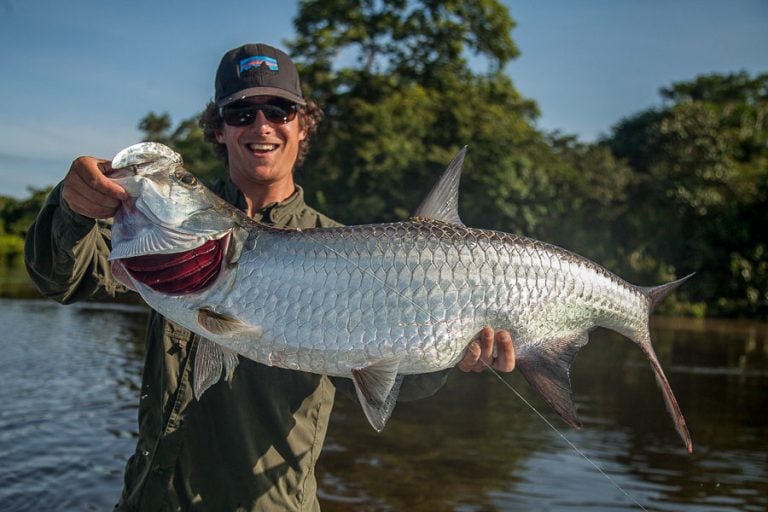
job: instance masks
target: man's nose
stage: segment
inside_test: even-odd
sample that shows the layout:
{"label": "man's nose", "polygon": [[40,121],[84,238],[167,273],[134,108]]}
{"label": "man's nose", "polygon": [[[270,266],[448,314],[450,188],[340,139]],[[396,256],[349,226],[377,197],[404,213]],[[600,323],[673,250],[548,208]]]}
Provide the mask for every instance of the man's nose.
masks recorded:
{"label": "man's nose", "polygon": [[251,128],[258,131],[266,130],[271,131],[273,128],[272,124],[268,121],[262,110],[259,110],[257,113],[253,123],[252,122]]}

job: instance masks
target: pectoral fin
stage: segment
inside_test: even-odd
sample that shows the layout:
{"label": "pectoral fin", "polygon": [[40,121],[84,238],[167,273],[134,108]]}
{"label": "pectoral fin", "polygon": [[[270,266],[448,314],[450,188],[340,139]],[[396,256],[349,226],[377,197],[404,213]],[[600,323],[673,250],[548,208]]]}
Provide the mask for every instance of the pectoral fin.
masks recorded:
{"label": "pectoral fin", "polygon": [[516,368],[531,385],[565,422],[577,428],[582,426],[578,419],[573,401],[569,374],[570,368],[579,349],[588,343],[588,332],[582,332],[569,335],[557,339],[540,342],[532,343],[520,348],[517,354]]}
{"label": "pectoral fin", "polygon": [[212,334],[222,336],[226,336],[251,331],[254,336],[261,336],[262,332],[261,327],[247,324],[233,316],[225,313],[219,313],[207,308],[200,308],[197,317],[198,324]]}
{"label": "pectoral fin", "polygon": [[398,396],[403,377],[397,373],[400,363],[400,358],[393,358],[376,361],[370,365],[352,370],[352,376],[358,399],[361,404],[367,418],[374,429],[379,432],[383,429],[393,410]]}
{"label": "pectoral fin", "polygon": [[198,341],[193,366],[193,389],[195,398],[199,400],[207,389],[221,380],[222,373],[228,382],[231,382],[235,370],[238,364],[238,358],[235,353],[207,339],[198,337]]}

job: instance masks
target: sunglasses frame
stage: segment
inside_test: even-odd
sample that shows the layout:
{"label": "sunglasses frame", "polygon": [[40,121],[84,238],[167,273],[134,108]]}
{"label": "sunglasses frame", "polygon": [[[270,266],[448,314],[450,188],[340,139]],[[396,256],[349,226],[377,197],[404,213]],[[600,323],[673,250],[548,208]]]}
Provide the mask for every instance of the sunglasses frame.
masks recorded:
{"label": "sunglasses frame", "polygon": [[[221,107],[219,107],[219,114],[225,124],[235,127],[243,127],[251,125],[256,121],[259,111],[263,112],[267,121],[276,124],[286,124],[294,120],[299,110],[299,105],[288,100],[277,98],[264,103],[260,103],[240,102]],[[237,116],[237,120],[233,119],[233,116]]]}

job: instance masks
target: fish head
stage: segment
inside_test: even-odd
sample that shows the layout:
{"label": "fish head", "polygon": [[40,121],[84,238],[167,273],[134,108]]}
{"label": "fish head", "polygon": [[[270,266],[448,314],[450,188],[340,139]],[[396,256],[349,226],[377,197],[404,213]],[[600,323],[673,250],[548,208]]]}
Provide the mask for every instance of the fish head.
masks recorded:
{"label": "fish head", "polygon": [[[135,285],[128,276],[159,291],[189,292],[192,288],[178,284],[180,278],[200,277],[204,270],[212,276],[218,272],[227,250],[231,232],[239,225],[240,212],[213,193],[191,173],[183,167],[181,157],[168,147],[157,143],[142,143],[127,148],[116,155],[108,177],[123,187],[129,196],[115,214],[112,229],[112,250],[110,256],[115,277],[133,289]],[[171,287],[158,286],[159,281],[171,283]]]}

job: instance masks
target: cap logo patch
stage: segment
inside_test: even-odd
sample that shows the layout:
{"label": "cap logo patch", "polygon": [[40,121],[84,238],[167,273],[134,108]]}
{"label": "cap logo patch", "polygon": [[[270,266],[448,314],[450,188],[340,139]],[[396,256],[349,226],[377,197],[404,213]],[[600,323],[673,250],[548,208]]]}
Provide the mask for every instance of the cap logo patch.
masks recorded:
{"label": "cap logo patch", "polygon": [[258,69],[262,66],[266,66],[270,71],[278,71],[278,63],[276,59],[268,56],[252,56],[240,61],[239,66],[239,71],[241,74],[251,69]]}

